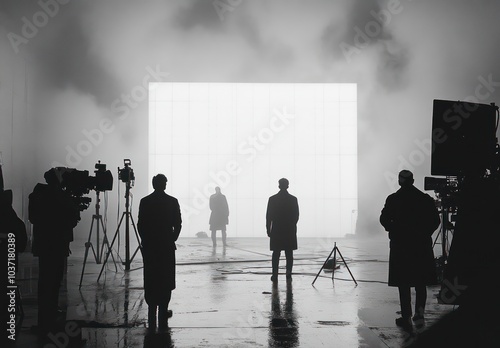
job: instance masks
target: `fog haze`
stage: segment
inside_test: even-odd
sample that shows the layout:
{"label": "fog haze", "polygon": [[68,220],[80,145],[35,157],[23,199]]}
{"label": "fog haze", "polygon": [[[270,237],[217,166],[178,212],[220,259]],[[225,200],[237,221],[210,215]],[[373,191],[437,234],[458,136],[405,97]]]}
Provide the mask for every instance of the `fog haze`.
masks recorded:
{"label": "fog haze", "polygon": [[[148,106],[140,91],[146,77],[148,81],[195,82],[259,82],[358,83],[358,176],[359,208],[357,233],[378,233],[382,231],[378,219],[385,197],[397,187],[392,179],[405,161],[412,165],[418,188],[423,188],[423,177],[430,175],[430,157],[425,145],[430,136],[433,99],[462,100],[471,95],[483,103],[498,102],[498,45],[500,4],[495,1],[362,1],[258,1],[219,1],[232,7],[221,13],[212,1],[197,0],[185,1],[74,1],[54,7],[55,0],[35,2],[6,0],[0,4],[0,150],[3,154],[5,186],[14,190],[16,211],[26,218],[26,198],[45,171],[55,164],[93,171],[95,162],[102,160],[115,175],[115,189],[110,193],[109,214],[115,216],[117,204],[117,167],[123,167],[123,158],[131,158],[137,179],[133,192],[135,210],[140,197],[151,191],[147,160]],[[22,28],[36,19],[46,21],[26,38]],[[43,10],[42,4],[51,4],[52,15],[36,15]],[[493,82],[477,93],[477,86],[488,80]],[[392,13],[377,22],[374,13]],[[86,234],[88,224],[81,224],[78,233]],[[83,215],[83,220],[91,220],[91,207]]]}

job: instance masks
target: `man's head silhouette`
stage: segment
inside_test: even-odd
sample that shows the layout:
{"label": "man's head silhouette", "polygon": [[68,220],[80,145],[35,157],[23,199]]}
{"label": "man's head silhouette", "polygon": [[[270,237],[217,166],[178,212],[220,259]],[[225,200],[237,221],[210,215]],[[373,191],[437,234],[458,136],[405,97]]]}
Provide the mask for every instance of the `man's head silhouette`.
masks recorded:
{"label": "man's head silhouette", "polygon": [[400,172],[398,178],[399,185],[402,187],[408,187],[412,185],[413,185],[414,181],[412,172],[408,170],[403,170],[401,171]]}
{"label": "man's head silhouette", "polygon": [[284,190],[288,189],[289,185],[289,181],[285,178],[281,178],[278,182],[279,182],[279,186],[280,190]]}
{"label": "man's head silhouette", "polygon": [[153,177],[152,182],[153,187],[155,191],[163,191],[165,190],[167,181],[168,181],[165,175],[161,174],[157,174],[157,175]]}

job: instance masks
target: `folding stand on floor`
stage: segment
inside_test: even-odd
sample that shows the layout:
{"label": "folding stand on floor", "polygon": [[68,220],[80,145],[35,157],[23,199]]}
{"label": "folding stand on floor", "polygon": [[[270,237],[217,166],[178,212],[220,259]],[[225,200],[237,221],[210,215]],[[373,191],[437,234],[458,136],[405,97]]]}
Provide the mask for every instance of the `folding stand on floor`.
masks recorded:
{"label": "folding stand on floor", "polygon": [[[142,247],[140,238],[137,230],[136,225],[132,217],[130,210],[130,198],[131,182],[129,179],[126,183],[126,188],[125,199],[126,197],[125,211],[123,212],[116,231],[112,241],[108,248],[107,254],[100,272],[97,281],[98,283],[100,279],[110,255],[112,254],[112,248],[119,234],[121,225],[125,217],[125,246],[126,258],[124,263],[123,261],[123,265],[125,265],[125,271],[130,271],[130,266],[133,259],[139,250],[140,250],[142,254]],[[130,244],[129,239],[130,221],[131,223],[137,239],[138,246],[131,258],[130,255]]]}
{"label": "folding stand on floor", "polygon": [[340,251],[336,245],[335,241],[334,246],[334,247],[317,274],[313,282],[312,283],[313,286],[315,282],[319,275],[326,265],[332,254],[334,254],[333,259],[332,280],[333,283],[334,281],[334,275],[336,264],[336,253],[338,252],[343,262],[350,274],[352,279],[355,283],[357,285],[358,285],[349,268],[347,264]]}
{"label": "folding stand on floor", "polygon": [[[89,252],[89,248],[91,248],[95,259],[97,264],[101,264],[104,248],[105,244],[108,248],[110,247],[106,231],[106,227],[104,223],[102,215],[99,213],[100,203],[100,199],[99,194],[103,191],[96,190],[96,213],[93,215],[89,233],[88,240],[85,244],[85,251],[83,265],[80,279],[79,288],[80,290],[82,283],[84,274],[87,260]],[[94,225],[94,220],[96,223],[96,251],[91,241],[92,233]],[[103,242],[102,247],[100,252],[99,237],[100,227],[102,228],[103,236]],[[116,262],[113,255],[111,255],[115,265],[115,269],[117,272]]]}

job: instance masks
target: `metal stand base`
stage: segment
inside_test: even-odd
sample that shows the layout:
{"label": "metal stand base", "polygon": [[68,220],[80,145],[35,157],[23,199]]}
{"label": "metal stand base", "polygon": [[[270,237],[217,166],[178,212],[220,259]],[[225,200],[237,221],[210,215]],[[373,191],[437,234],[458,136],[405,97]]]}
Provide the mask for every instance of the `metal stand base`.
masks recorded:
{"label": "metal stand base", "polygon": [[[79,288],[80,290],[82,283],[85,269],[89,251],[89,248],[92,248],[92,251],[97,264],[101,263],[105,244],[109,247],[109,243],[106,232],[106,228],[104,224],[102,216],[99,212],[100,204],[100,200],[99,195],[100,191],[96,191],[96,212],[93,216],[89,234],[87,242],[85,244],[85,252],[82,271],[80,279]],[[92,233],[94,226],[94,222],[96,222],[96,251],[91,241]],[[100,246],[99,237],[100,228],[102,228],[103,234],[103,242],[101,250],[99,250]],[[116,269],[116,262],[113,256],[113,261],[115,264]]]}
{"label": "metal stand base", "polygon": [[[124,217],[126,217],[127,224],[126,228],[127,246],[126,255],[126,259],[124,263],[126,271],[130,270],[130,265],[133,259],[140,249],[142,253],[142,249],[140,239],[134,222],[130,212],[123,212],[122,216],[112,241],[108,248],[107,254],[97,280],[98,283],[103,272],[110,255],[112,252],[112,248],[119,234],[120,227],[123,221]],[[129,228],[128,224],[129,218],[131,222],[138,242],[138,246],[131,258],[128,257],[129,252],[128,251],[128,232]]]}
{"label": "metal stand base", "polygon": [[353,281],[354,281],[356,285],[358,285],[347,264],[340,251],[336,245],[335,241],[334,246],[334,247],[331,252],[326,259],[321,268],[317,274],[313,282],[312,283],[313,286],[314,284],[321,272],[325,267],[332,254],[334,254],[333,259],[332,281],[333,283],[334,281],[334,275],[336,264],[336,256],[337,252],[338,252],[345,266],[349,272]]}

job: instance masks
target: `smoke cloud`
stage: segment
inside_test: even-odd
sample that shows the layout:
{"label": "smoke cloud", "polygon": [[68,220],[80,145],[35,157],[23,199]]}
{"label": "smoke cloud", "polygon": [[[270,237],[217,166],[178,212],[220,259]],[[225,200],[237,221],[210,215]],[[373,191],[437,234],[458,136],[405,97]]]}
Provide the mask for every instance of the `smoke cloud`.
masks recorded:
{"label": "smoke cloud", "polygon": [[[494,40],[500,32],[498,21],[500,6],[496,1],[412,1],[408,0],[366,1],[291,1],[287,0],[226,2],[233,7],[220,16],[212,1],[196,0],[184,1],[74,1],[59,5],[57,13],[44,23],[36,14],[44,10],[39,3],[53,3],[57,0],[36,2],[8,0],[0,3],[0,60],[1,144],[6,168],[6,180],[26,195],[54,161],[64,164],[72,150],[80,157],[79,169],[93,170],[94,164],[101,158],[115,174],[125,158],[131,158],[138,180],[133,192],[139,198],[151,190],[147,173],[147,99],[141,98],[140,87],[147,75],[155,79],[150,70],[161,71],[155,75],[169,81],[226,82],[356,82],[358,86],[359,219],[358,228],[360,234],[381,231],[377,221],[385,198],[394,189],[387,177],[409,163],[413,167],[417,186],[423,187],[423,177],[430,174],[430,154],[425,151],[425,142],[430,136],[433,99],[462,99],[473,94],[481,76],[500,81],[497,60],[499,49]],[[31,22],[38,18],[37,34],[27,40],[22,34],[26,20]],[[26,39],[14,49],[11,32]],[[499,94],[495,85],[485,103],[495,101]],[[85,150],[83,144],[84,140],[93,145]],[[423,161],[418,160],[418,151],[423,152]],[[94,142],[84,134],[94,134]],[[102,138],[98,136],[95,130],[101,130]]]}

